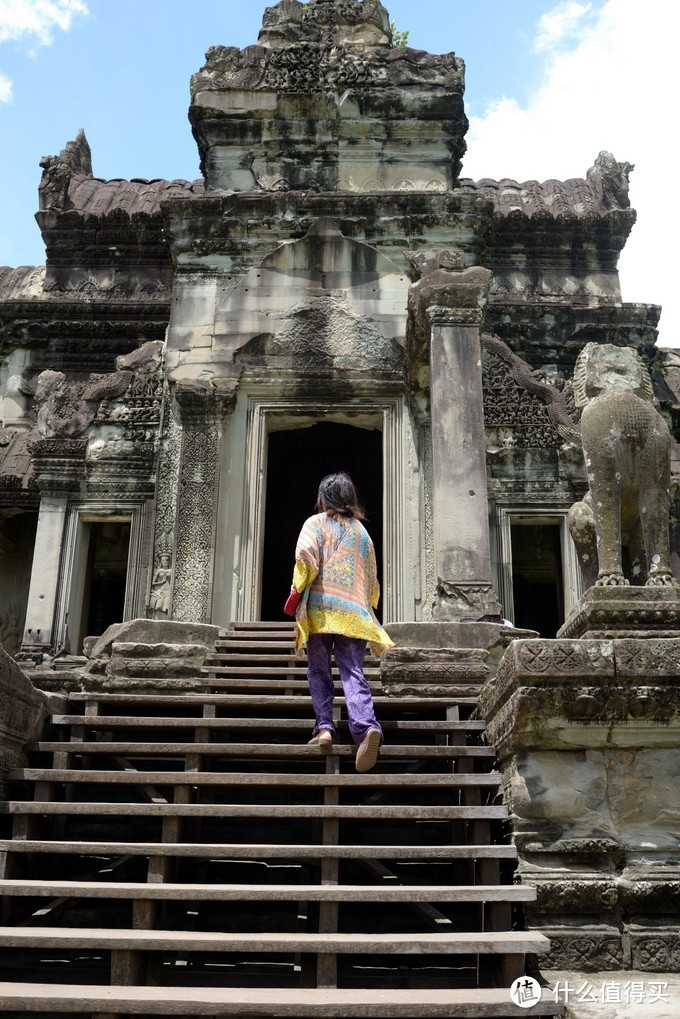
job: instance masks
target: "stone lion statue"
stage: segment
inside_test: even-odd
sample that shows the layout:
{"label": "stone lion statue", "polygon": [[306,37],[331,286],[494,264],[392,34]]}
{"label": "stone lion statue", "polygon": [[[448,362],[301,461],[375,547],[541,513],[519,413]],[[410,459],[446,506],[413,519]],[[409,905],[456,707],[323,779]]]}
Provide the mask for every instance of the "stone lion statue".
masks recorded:
{"label": "stone lion statue", "polygon": [[590,491],[585,500],[572,506],[569,515],[569,527],[580,557],[585,581],[589,586],[622,586],[631,584],[624,574],[622,545],[627,546],[633,583],[662,587],[679,586],[671,570],[669,539],[670,431],[655,406],[649,372],[637,351],[608,344],[588,343],[579,354],[574,371],[574,390],[576,406],[582,408],[581,431]]}

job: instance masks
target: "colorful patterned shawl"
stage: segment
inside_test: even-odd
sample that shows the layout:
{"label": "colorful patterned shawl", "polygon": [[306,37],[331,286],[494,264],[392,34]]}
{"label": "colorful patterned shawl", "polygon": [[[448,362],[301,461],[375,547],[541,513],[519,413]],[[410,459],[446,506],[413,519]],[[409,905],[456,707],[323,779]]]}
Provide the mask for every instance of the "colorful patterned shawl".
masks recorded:
{"label": "colorful patterned shawl", "polygon": [[303,525],[296,547],[293,585],[298,592],[304,592],[296,614],[298,651],[304,646],[310,633],[333,633],[368,640],[375,655],[394,644],[377,621],[373,609],[377,606],[380,594],[374,547],[371,539],[361,522],[353,518],[334,519],[324,512],[308,518]]}

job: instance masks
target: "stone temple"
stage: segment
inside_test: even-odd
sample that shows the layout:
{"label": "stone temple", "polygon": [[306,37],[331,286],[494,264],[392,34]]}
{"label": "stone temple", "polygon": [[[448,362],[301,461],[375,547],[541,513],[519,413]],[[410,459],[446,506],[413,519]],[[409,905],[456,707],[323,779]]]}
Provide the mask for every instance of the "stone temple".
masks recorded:
{"label": "stone temple", "polygon": [[[388,13],[378,0],[284,0],[265,10],[258,42],[244,49],[214,45],[191,82],[190,119],[203,177],[196,181],[97,179],[84,131],[43,162],[37,218],[47,251],[44,267],[0,268],[0,763],[6,778],[0,890],[5,898],[0,1007],[4,1014],[151,1015],[525,1015],[509,987],[527,971],[552,987],[564,972],[601,987],[600,973],[628,973],[662,1002],[680,965],[679,740],[680,639],[679,357],[655,346],[659,307],[623,301],[616,264],[636,219],[627,195],[631,164],[600,151],[582,177],[564,181],[471,180],[465,177],[464,61],[393,44]],[[351,757],[315,758],[280,701],[304,697],[304,668],[290,657],[290,630],[282,613],[299,525],[312,510],[318,481],[334,470],[348,470],[365,500],[381,566],[383,621],[395,642],[370,680],[393,728],[372,790],[351,787]],[[283,789],[281,746],[291,751],[287,774],[321,788],[320,813],[299,833],[308,800],[302,794],[285,843],[313,862],[307,932],[267,926],[255,892],[243,892],[250,942],[237,926],[183,926],[177,916],[188,884],[206,881],[226,901],[236,886],[205,872],[214,861],[265,860],[277,833],[247,817],[240,832],[193,819],[235,807],[210,775],[237,775],[248,789],[271,771],[271,817],[287,818],[297,795]],[[357,832],[343,833],[343,809],[368,812],[389,801],[391,784],[419,787],[384,810],[392,852],[364,851],[363,889],[343,855],[361,857]],[[390,959],[398,932],[412,952],[445,953],[454,974],[377,967],[363,986],[351,953]],[[258,981],[242,960],[228,978],[207,960],[269,950],[251,930],[277,932],[293,954]],[[409,893],[413,916],[403,932],[394,918],[404,859],[419,860],[439,894]],[[452,858],[467,859],[487,897],[457,927]],[[107,900],[93,858],[121,869],[110,915],[92,910],[93,898]],[[370,947],[365,927],[393,878],[385,919]],[[110,951],[111,981],[73,959]],[[443,823],[443,786],[446,773],[462,819]],[[398,843],[424,801],[421,846]],[[29,927],[46,893],[52,942]],[[559,1014],[562,998],[546,988],[533,1014]],[[88,907],[56,878],[93,882]],[[152,765],[138,747],[162,738],[174,741]],[[66,962],[62,973],[30,955],[37,945]],[[186,978],[167,975],[200,941]],[[495,754],[498,771],[482,773],[475,752]],[[199,699],[189,740],[179,723]],[[210,990],[232,988],[220,1013]],[[141,733],[163,714],[162,736]],[[94,993],[110,981],[120,998]],[[108,807],[85,822],[88,804]]]}

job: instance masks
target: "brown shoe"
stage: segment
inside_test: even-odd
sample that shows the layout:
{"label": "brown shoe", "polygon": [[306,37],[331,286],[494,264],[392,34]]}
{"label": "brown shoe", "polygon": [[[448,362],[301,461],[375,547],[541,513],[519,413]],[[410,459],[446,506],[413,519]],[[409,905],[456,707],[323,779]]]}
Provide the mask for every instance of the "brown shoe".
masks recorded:
{"label": "brown shoe", "polygon": [[317,746],[322,754],[327,754],[332,751],[333,743],[333,733],[328,729],[321,729],[308,743],[308,745]]}
{"label": "brown shoe", "polygon": [[355,767],[357,772],[362,773],[370,771],[376,763],[381,743],[381,733],[379,729],[375,728],[371,728],[359,746],[357,752],[355,762]]}

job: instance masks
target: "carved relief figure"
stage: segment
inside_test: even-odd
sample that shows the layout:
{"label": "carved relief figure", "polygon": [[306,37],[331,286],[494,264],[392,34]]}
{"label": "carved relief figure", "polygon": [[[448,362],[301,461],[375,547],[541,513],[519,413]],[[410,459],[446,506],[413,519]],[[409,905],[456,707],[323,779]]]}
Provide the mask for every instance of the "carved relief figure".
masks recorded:
{"label": "carved relief figure", "polygon": [[[590,490],[588,498],[570,508],[569,525],[584,567],[584,578],[600,586],[624,586],[630,583],[623,571],[622,543],[628,545],[633,563],[639,557],[638,577],[649,586],[679,586],[671,571],[669,540],[670,435],[668,427],[654,405],[650,375],[636,351],[607,344],[588,343],[576,361],[574,384],[576,405],[582,408],[581,430]],[[596,580],[593,565],[595,547],[598,567]]]}
{"label": "carved relief figure", "polygon": [[35,389],[34,399],[37,412],[37,428],[42,437],[76,438],[84,435],[94,420],[101,401],[121,395],[127,388],[132,378],[132,372],[128,370],[115,372],[108,375],[92,374],[86,383],[69,382],[63,372],[45,370],[39,375]]}
{"label": "carved relief figure", "polygon": [[170,609],[170,604],[172,577],[171,556],[166,553],[159,556],[159,564],[153,575],[149,600],[149,607],[151,611],[151,617],[156,619],[166,617]]}

